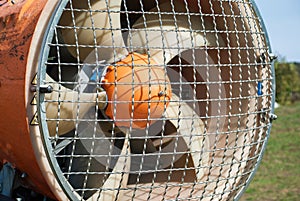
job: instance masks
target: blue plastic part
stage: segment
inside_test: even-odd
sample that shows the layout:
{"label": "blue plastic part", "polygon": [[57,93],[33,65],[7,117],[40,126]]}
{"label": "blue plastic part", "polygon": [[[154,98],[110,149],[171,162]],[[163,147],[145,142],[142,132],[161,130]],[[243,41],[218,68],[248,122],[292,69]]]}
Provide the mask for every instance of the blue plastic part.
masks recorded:
{"label": "blue plastic part", "polygon": [[107,69],[106,68],[101,66],[102,67],[99,67],[94,69],[91,76],[90,77],[90,81],[92,81],[97,82],[101,80],[103,76],[103,72]]}
{"label": "blue plastic part", "polygon": [[[97,78],[99,79],[101,77],[101,73],[99,72],[100,71],[95,71],[92,75],[90,79],[92,81],[97,82],[98,81]],[[97,72],[98,72],[98,76],[97,73]]]}
{"label": "blue plastic part", "polygon": [[257,87],[257,95],[261,96],[262,94],[263,96],[262,88],[263,90],[263,85],[261,81],[259,81]]}

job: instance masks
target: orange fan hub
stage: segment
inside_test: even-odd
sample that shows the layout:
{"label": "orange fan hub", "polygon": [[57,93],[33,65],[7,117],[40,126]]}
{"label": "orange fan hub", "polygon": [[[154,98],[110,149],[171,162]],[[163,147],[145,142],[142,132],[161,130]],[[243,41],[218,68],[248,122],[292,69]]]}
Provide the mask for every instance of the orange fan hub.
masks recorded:
{"label": "orange fan hub", "polygon": [[120,126],[138,128],[142,129],[153,123],[160,118],[161,118],[171,98],[171,88],[170,81],[167,75],[165,68],[157,65],[155,61],[144,54],[131,53],[124,59],[118,62],[113,66],[109,66],[103,82],[103,87],[106,91],[108,99],[108,105],[105,114],[113,120],[117,126]]}

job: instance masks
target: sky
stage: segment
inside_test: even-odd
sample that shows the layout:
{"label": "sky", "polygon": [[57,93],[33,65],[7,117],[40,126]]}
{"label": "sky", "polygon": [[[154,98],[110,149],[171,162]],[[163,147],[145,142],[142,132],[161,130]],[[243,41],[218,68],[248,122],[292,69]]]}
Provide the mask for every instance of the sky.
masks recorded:
{"label": "sky", "polygon": [[259,9],[267,29],[270,40],[273,53],[277,54],[281,57],[285,57],[286,60],[290,62],[300,62],[300,0],[255,0],[256,3]]}

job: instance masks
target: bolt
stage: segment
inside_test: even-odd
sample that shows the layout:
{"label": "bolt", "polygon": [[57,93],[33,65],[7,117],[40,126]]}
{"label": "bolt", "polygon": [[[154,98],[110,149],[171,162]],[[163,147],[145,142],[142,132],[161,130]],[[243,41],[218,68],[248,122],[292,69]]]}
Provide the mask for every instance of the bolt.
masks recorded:
{"label": "bolt", "polygon": [[52,93],[53,91],[53,87],[50,85],[41,85],[39,88],[39,92],[42,93]]}
{"label": "bolt", "polygon": [[277,120],[278,116],[274,114],[270,114],[270,120],[271,122],[275,120]]}
{"label": "bolt", "polygon": [[160,91],[158,94],[159,98],[160,97],[168,95],[163,91]]}

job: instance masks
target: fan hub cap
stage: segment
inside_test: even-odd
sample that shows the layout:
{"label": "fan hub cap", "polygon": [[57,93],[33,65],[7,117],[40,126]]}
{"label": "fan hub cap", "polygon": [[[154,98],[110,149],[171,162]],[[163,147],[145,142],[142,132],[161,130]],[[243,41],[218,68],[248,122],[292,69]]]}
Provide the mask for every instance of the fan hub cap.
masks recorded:
{"label": "fan hub cap", "polygon": [[171,98],[171,88],[170,81],[164,68],[156,64],[157,63],[146,54],[130,53],[128,56],[114,65],[107,68],[107,72],[103,81],[103,85],[108,97],[108,106],[106,109],[106,115],[115,121],[117,126],[123,126],[127,127],[140,128],[142,129],[153,123],[162,116]]}

